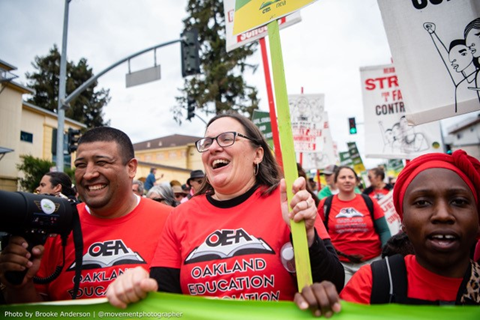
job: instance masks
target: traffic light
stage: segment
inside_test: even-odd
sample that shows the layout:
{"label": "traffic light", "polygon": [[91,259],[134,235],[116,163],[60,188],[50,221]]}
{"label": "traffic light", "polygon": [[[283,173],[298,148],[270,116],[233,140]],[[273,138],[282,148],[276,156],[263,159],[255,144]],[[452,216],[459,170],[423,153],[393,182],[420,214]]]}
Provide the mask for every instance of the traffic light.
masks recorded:
{"label": "traffic light", "polygon": [[357,134],[357,132],[356,121],[354,117],[348,119],[349,121],[349,130],[350,134]]}
{"label": "traffic light", "polygon": [[76,151],[78,146],[77,144],[79,139],[80,139],[81,133],[81,131],[70,128],[68,130],[68,154],[72,154],[71,153]]}
{"label": "traffic light", "polygon": [[181,49],[182,75],[182,77],[193,75],[200,73],[199,43],[198,40],[198,29],[192,28],[193,29],[183,31],[182,36]]}
{"label": "traffic light", "polygon": [[195,117],[195,101],[193,98],[189,97],[187,97],[187,120],[190,120],[191,122],[191,118]]}
{"label": "traffic light", "polygon": [[445,144],[445,152],[450,155],[453,153],[451,152],[453,152],[450,144]]}

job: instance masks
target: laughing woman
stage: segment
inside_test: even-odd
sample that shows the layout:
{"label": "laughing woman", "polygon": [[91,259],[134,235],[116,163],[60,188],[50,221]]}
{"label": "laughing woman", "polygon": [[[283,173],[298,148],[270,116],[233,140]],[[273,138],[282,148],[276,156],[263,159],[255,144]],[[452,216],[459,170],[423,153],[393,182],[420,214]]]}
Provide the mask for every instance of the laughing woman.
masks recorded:
{"label": "laughing woman", "polygon": [[289,260],[290,220],[305,222],[313,279],[318,281],[328,280],[334,283],[339,291],[343,288],[344,272],[322,222],[316,219],[316,205],[306,188],[306,182],[302,177],[293,182],[293,198],[287,203],[286,186],[278,166],[262,134],[250,120],[237,114],[222,114],[215,117],[208,123],[204,138],[196,142],[197,149],[201,153],[207,180],[192,199],[173,210],[162,236],[149,274],[139,269],[130,269],[109,287],[107,297],[114,306],[123,307],[144,297],[148,291],[157,291],[227,298],[269,300],[293,300],[296,291],[296,279]]}

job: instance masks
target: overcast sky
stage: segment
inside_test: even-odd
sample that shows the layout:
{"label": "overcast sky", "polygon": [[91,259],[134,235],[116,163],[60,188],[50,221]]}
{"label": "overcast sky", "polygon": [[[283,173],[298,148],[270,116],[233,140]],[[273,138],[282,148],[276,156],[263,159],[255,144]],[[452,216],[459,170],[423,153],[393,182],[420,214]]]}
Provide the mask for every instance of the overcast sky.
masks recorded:
{"label": "overcast sky", "polygon": [[[302,89],[305,94],[325,93],[325,108],[329,115],[333,138],[337,142],[339,151],[347,151],[346,141],[356,141],[367,168],[379,163],[381,159],[365,159],[363,152],[364,148],[362,96],[359,67],[387,64],[391,63],[391,56],[379,9],[376,0],[320,0],[301,10],[302,22],[281,31],[281,39],[288,94],[300,94]],[[186,18],[186,0],[72,0],[70,4],[67,53],[68,60],[77,63],[80,58],[85,58],[95,74],[126,57],[152,46],[179,38],[183,28],[182,19]],[[111,102],[104,109],[106,120],[111,120],[111,125],[126,132],[134,143],[174,134],[203,135],[205,125],[198,119],[186,121],[180,126],[173,120],[170,108],[176,104],[175,98],[183,84],[180,61],[180,45],[176,44],[156,50],[156,63],[161,65],[162,80],[130,88],[125,87],[125,74],[129,71],[127,62],[98,79],[98,88],[110,89]],[[14,73],[19,76],[16,81],[26,84],[25,73],[35,71],[31,65],[35,56],[46,56],[55,43],[61,52],[65,0],[0,0],[0,31],[0,59],[19,68]],[[256,85],[260,93],[262,111],[268,111],[265,85],[260,52],[248,61],[260,65],[256,73],[247,77],[249,83]],[[132,60],[130,64],[131,72],[154,66],[154,54],[150,52]],[[348,135],[348,117],[357,117],[359,135],[354,136]],[[200,117],[209,120],[201,112]]]}

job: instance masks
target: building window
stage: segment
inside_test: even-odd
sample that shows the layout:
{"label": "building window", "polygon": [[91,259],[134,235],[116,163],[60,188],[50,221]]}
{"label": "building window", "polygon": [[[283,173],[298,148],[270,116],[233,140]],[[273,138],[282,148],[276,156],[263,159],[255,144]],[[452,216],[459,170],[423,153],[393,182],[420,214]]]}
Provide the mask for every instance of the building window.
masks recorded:
{"label": "building window", "polygon": [[22,131],[21,130],[20,140],[23,141],[33,143],[33,134],[31,133],[26,132]]}

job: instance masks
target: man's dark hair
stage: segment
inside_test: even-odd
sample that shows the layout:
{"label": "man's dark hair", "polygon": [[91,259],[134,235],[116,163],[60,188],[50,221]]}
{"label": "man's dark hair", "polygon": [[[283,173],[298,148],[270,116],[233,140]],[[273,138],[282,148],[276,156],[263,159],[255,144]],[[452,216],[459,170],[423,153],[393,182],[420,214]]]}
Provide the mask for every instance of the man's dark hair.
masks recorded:
{"label": "man's dark hair", "polygon": [[463,39],[455,39],[457,40],[453,40],[450,44],[448,52],[449,50],[449,53],[452,49],[454,47],[458,45],[461,45],[466,46],[466,41]]}
{"label": "man's dark hair", "polygon": [[383,168],[379,167],[374,167],[376,168],[372,168],[371,171],[376,175],[374,176],[379,176],[383,182],[384,178],[385,180],[385,172]]}
{"label": "man's dark hair", "polygon": [[127,164],[134,156],[134,149],[132,143],[130,139],[124,132],[114,128],[110,127],[98,127],[89,130],[82,135],[78,143],[79,146],[84,143],[103,142],[108,142],[115,141],[119,147],[119,152],[121,155],[123,164]]}

